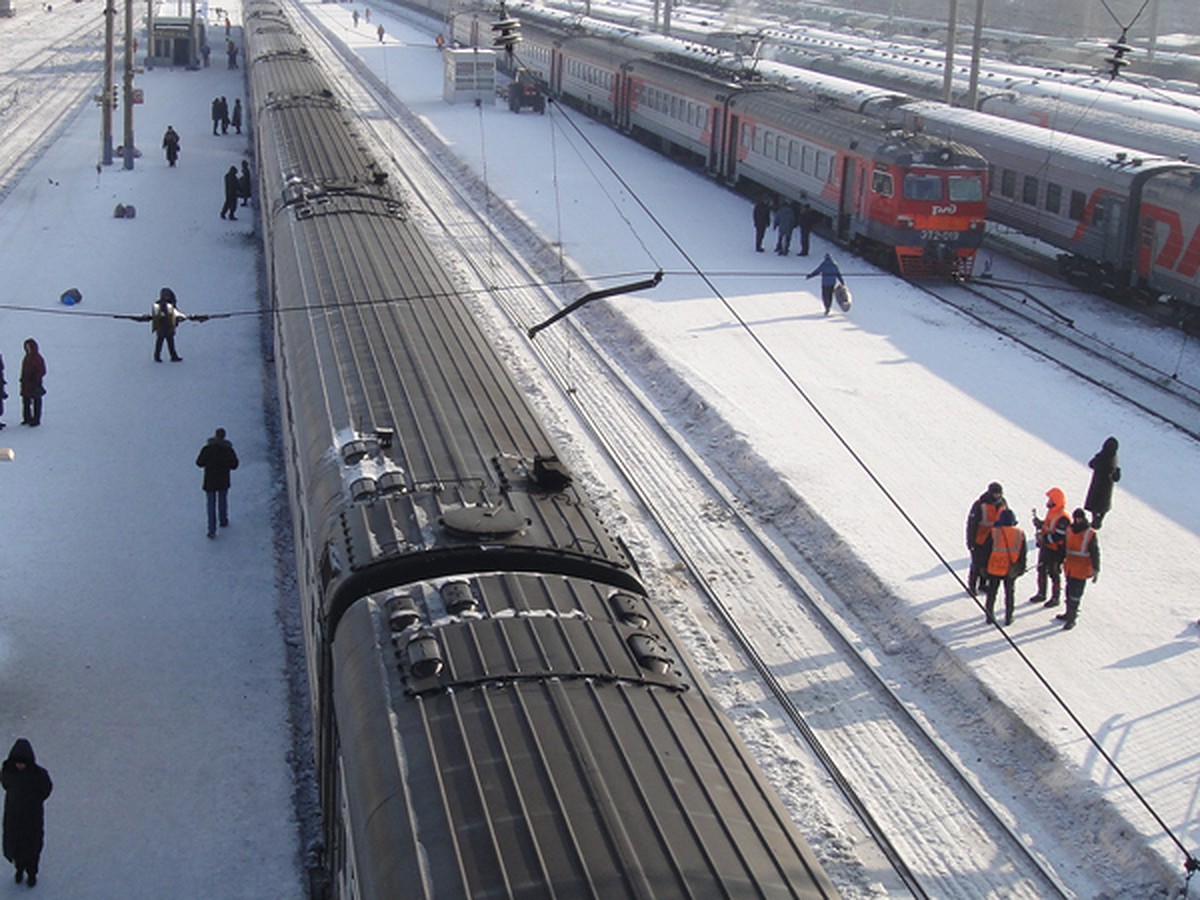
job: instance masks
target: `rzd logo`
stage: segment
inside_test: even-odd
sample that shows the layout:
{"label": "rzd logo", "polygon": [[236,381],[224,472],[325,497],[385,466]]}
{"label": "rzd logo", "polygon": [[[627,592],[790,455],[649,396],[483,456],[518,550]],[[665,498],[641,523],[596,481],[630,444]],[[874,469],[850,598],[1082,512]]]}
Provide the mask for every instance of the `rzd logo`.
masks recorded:
{"label": "rzd logo", "polygon": [[952,215],[956,213],[957,209],[956,205],[952,204],[947,206],[938,206],[936,205],[932,207],[931,211],[933,215],[945,214]]}

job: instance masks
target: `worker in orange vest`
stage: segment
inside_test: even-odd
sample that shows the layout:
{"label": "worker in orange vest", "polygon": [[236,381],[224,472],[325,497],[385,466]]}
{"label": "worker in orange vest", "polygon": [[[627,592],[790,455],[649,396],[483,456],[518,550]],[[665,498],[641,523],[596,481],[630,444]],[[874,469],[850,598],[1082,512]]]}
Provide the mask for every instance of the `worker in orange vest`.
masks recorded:
{"label": "worker in orange vest", "polygon": [[982,576],[987,567],[989,554],[986,544],[992,528],[996,523],[1000,512],[1008,506],[1004,499],[1002,486],[997,482],[991,482],[986,491],[977,498],[970,508],[966,526],[966,545],[971,559],[968,582],[968,590],[972,596],[976,596]]}
{"label": "worker in orange vest", "polygon": [[[1046,515],[1040,519],[1033,510],[1033,525],[1037,529],[1035,538],[1038,549],[1037,572],[1037,593],[1029,598],[1029,603],[1042,602],[1048,608],[1058,606],[1060,601],[1065,536],[1071,520],[1065,509],[1065,494],[1059,487],[1053,487],[1046,492]],[[1047,600],[1047,586],[1051,587],[1050,596]]]}
{"label": "worker in orange vest", "polygon": [[1065,537],[1064,573],[1066,577],[1066,612],[1055,617],[1064,623],[1064,630],[1072,629],[1075,625],[1082,597],[1089,577],[1094,583],[1098,578],[1100,567],[1100,550],[1095,530],[1089,524],[1085,509],[1079,508],[1073,511],[1071,524]]}
{"label": "worker in orange vest", "polygon": [[1003,583],[1005,604],[1005,626],[1013,623],[1015,582],[1026,570],[1027,547],[1025,534],[1017,525],[1016,515],[1008,508],[1000,512],[996,525],[992,528],[987,541],[989,555],[983,582],[986,593],[986,621],[990,624],[995,624],[994,611],[999,586]]}

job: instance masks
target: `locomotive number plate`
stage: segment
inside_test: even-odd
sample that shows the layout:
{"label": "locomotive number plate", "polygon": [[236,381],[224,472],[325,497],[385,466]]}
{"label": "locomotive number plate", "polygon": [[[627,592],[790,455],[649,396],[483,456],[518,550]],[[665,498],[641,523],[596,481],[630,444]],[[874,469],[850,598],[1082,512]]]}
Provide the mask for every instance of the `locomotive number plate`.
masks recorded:
{"label": "locomotive number plate", "polygon": [[946,231],[922,229],[919,233],[922,240],[941,241],[956,241],[959,237],[960,233],[956,231]]}

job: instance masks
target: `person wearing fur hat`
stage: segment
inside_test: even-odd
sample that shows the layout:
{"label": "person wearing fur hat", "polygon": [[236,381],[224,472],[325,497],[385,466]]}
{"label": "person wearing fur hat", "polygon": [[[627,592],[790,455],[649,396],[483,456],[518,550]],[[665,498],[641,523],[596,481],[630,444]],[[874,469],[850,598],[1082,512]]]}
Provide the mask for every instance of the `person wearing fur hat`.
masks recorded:
{"label": "person wearing fur hat", "polygon": [[19,884],[25,879],[31,888],[37,883],[40,856],[44,845],[44,802],[50,796],[53,786],[48,772],[37,764],[31,743],[26,738],[18,738],[14,744],[7,758],[0,767],[0,784],[5,792],[2,843],[4,857],[15,866],[15,881]]}
{"label": "person wearing fur hat", "polygon": [[986,595],[986,620],[990,625],[995,623],[994,611],[999,587],[1003,583],[1005,606],[1005,626],[1013,623],[1015,582],[1026,571],[1027,553],[1026,536],[1018,524],[1013,510],[1005,508],[1000,513],[987,541],[988,557],[986,572],[982,577]]}
{"label": "person wearing fur hat", "polygon": [[[1028,599],[1030,603],[1041,602],[1047,607],[1054,607],[1060,604],[1065,535],[1071,520],[1065,509],[1065,494],[1059,487],[1053,487],[1046,492],[1046,512],[1044,518],[1038,518],[1036,508],[1033,512],[1033,524],[1036,530],[1035,538],[1038,549],[1037,572],[1037,592]],[[1048,587],[1052,590],[1047,600]]]}

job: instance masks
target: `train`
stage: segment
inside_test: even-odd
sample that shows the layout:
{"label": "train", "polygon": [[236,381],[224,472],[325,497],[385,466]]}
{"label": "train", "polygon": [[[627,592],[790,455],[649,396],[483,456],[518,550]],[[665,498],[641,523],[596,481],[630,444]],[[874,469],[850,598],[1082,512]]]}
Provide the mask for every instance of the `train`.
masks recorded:
{"label": "train", "polygon": [[[959,142],[883,124],[846,105],[782,89],[746,72],[733,72],[680,52],[676,43],[612,29],[593,32],[547,18],[523,21],[520,66],[541,80],[550,94],[674,156],[689,160],[751,196],[766,195],[812,208],[826,232],[859,254],[906,277],[968,277],[985,234],[987,163],[976,150]],[[478,14],[458,13],[451,26],[454,39],[471,46],[491,39],[487,21]]]}
{"label": "train", "polygon": [[410,215],[406,197],[278,0],[247,0],[244,39],[279,399],[324,837],[320,850],[328,895],[339,899],[665,896],[834,897],[838,892],[660,613],[623,539],[605,527],[441,260]]}
{"label": "train", "polygon": [[[945,273],[931,258],[955,256],[952,273],[967,276],[986,219],[1042,241],[1051,251],[1059,272],[1076,286],[1145,307],[1191,333],[1200,333],[1200,167],[1190,161],[1002,119],[837,77],[775,64],[760,64],[747,73],[742,60],[698,45],[526,7],[519,61],[542,77],[551,95],[651,140],[669,152],[689,155],[715,176],[750,192],[762,188],[820,209],[829,236],[879,262],[881,248],[896,255],[901,274]],[[456,40],[488,41],[487,8],[447,12]],[[900,184],[920,185],[926,173],[941,181],[942,188],[926,201],[887,195]],[[929,155],[888,155],[924,136],[948,164],[923,170]],[[436,15],[444,0],[405,0],[404,4]],[[986,172],[979,172],[978,156],[986,161]]]}

